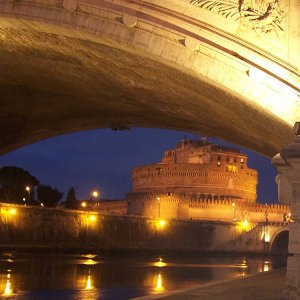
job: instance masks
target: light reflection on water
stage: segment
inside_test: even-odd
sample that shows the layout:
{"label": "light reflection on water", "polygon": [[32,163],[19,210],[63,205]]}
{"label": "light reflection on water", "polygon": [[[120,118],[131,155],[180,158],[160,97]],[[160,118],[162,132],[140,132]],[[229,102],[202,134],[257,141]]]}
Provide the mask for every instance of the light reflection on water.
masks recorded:
{"label": "light reflection on water", "polygon": [[105,299],[126,299],[149,294],[155,294],[171,290],[185,288],[193,285],[215,280],[234,278],[271,270],[286,265],[285,259],[281,262],[272,258],[254,257],[173,257],[117,257],[105,257],[94,255],[36,255],[32,254],[20,255],[5,254],[0,257],[0,298],[12,300],[82,300]]}

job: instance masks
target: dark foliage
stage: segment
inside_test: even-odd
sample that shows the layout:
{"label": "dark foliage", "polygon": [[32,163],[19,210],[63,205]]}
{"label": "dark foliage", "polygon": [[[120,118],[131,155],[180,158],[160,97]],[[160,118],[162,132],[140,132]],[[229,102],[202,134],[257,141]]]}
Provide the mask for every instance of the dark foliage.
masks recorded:
{"label": "dark foliage", "polygon": [[75,191],[74,187],[71,187],[68,192],[65,206],[68,209],[77,209],[78,207],[78,203],[76,198]]}
{"label": "dark foliage", "polygon": [[37,193],[38,199],[45,207],[52,207],[56,205],[61,199],[63,195],[64,194],[58,191],[58,190],[51,187],[52,186],[44,185],[39,185],[37,189]]}
{"label": "dark foliage", "polygon": [[[27,171],[21,168],[13,166],[8,166],[0,168],[0,201],[2,202],[15,203],[20,204],[25,202],[27,204],[33,202],[34,196],[34,187],[38,185],[39,181],[32,175]],[[25,188],[28,187],[28,190]],[[22,200],[25,199],[25,201]]]}

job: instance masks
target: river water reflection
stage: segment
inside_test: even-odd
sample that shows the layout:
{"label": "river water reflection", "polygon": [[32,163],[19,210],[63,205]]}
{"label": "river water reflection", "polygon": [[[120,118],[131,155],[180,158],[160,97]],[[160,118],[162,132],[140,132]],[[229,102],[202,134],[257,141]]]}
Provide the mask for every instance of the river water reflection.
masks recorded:
{"label": "river water reflection", "polygon": [[129,299],[134,297],[189,287],[193,285],[215,280],[227,279],[266,271],[286,265],[286,258],[246,257],[239,256],[231,257],[198,257],[166,256],[111,257],[96,255],[65,255],[17,254],[5,253],[0,256],[0,298],[14,300],[82,300],[105,299]]}

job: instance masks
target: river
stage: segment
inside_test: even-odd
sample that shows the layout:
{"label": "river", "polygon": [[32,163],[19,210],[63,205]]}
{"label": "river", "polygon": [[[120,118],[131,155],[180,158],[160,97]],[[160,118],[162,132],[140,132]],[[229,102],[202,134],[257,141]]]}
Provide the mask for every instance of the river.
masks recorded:
{"label": "river", "polygon": [[90,254],[74,255],[48,254],[15,254],[8,252],[0,254],[0,298],[12,300],[68,300],[129,299],[140,296],[189,287],[198,284],[216,280],[235,278],[266,271],[285,266],[287,258],[273,257],[217,256],[168,255],[132,255],[114,256]]}

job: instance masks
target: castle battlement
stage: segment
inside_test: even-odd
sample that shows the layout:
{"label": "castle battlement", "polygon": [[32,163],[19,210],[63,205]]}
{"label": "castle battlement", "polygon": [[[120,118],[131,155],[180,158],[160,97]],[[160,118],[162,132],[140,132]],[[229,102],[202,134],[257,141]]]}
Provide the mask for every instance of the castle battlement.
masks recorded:
{"label": "castle battlement", "polygon": [[208,220],[224,220],[229,221],[246,218],[255,222],[267,221],[280,222],[289,214],[289,207],[281,204],[261,204],[256,202],[257,171],[248,167],[248,157],[237,149],[212,144],[205,141],[198,141],[183,139],[172,149],[165,151],[161,161],[150,165],[134,167],[132,171],[132,190],[127,196],[129,213],[153,217],[201,219]]}

